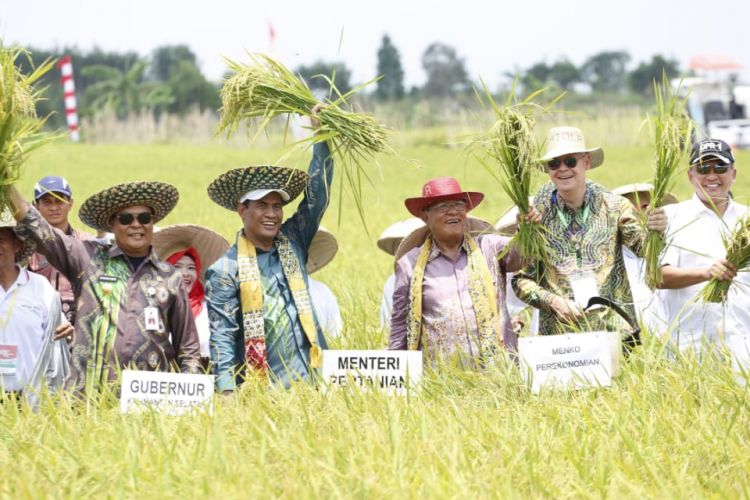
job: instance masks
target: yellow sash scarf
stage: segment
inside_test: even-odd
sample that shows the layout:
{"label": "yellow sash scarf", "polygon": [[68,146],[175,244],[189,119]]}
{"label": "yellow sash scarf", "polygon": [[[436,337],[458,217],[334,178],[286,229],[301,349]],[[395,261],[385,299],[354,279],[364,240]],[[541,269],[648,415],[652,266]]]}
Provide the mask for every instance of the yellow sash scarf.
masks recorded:
{"label": "yellow sash scarf", "polygon": [[[498,347],[503,345],[502,335],[500,329],[500,314],[498,310],[495,287],[488,267],[484,257],[473,238],[467,233],[463,238],[468,247],[468,285],[476,320],[479,338],[480,357],[485,358],[492,355]],[[422,341],[422,293],[424,274],[433,243],[431,236],[428,236],[417,259],[410,284],[409,299],[409,308],[407,318],[407,345],[409,350],[418,350]]]}
{"label": "yellow sash scarf", "polygon": [[[237,259],[246,359],[247,364],[255,370],[265,373],[268,368],[263,312],[263,293],[255,246],[240,232],[237,239],[238,254]],[[274,242],[279,255],[283,273],[287,280],[303,331],[311,345],[310,352],[310,368],[318,368],[322,367],[322,353],[318,340],[312,309],[312,304],[297,257],[288,238],[280,232]]]}

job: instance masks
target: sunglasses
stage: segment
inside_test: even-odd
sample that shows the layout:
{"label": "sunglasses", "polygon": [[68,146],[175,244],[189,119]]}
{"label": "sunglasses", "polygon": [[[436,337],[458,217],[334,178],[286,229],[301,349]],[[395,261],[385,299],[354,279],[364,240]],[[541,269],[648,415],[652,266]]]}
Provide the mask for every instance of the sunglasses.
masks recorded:
{"label": "sunglasses", "polygon": [[576,168],[578,161],[578,157],[567,157],[562,160],[558,158],[555,158],[547,162],[547,167],[549,171],[554,171],[558,169],[563,164],[570,169]]}
{"label": "sunglasses", "polygon": [[703,175],[708,175],[712,171],[716,174],[723,174],[727,172],[729,168],[729,164],[725,163],[716,163],[714,164],[700,164],[693,167],[698,174]]}
{"label": "sunglasses", "polygon": [[136,219],[141,225],[145,225],[151,223],[153,219],[153,214],[149,212],[142,212],[137,214],[129,213],[122,213],[118,214],[116,218],[120,224],[126,226],[132,224]]}

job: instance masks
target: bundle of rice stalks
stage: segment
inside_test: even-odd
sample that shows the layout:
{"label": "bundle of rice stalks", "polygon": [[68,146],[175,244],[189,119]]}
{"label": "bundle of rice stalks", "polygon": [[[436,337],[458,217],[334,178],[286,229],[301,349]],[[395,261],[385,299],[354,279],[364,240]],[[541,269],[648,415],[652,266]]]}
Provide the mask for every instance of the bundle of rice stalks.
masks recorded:
{"label": "bundle of rice stalks", "polygon": [[[692,123],[685,109],[686,99],[681,99],[672,90],[665,74],[661,85],[654,83],[656,106],[656,114],[650,119],[655,145],[653,190],[650,194],[650,207],[655,208],[661,207],[667,195],[673,188],[679,173],[679,168],[689,147],[692,130]],[[665,242],[662,234],[653,230],[648,232],[645,243],[646,283],[651,289],[655,289],[661,281],[661,258],[665,248]]]}
{"label": "bundle of rice stalks", "polygon": [[[220,92],[222,103],[219,131],[231,135],[243,121],[249,120],[257,125],[260,134],[276,116],[286,115],[288,120],[293,114],[311,116],[313,107],[319,102],[305,82],[276,60],[261,54],[250,54],[251,62],[247,64],[226,60],[233,75],[226,79]],[[364,223],[364,212],[362,206],[362,181],[369,178],[361,165],[363,161],[372,159],[375,154],[383,152],[394,153],[388,142],[388,132],[371,114],[353,112],[347,105],[347,99],[370,82],[341,95],[330,77],[319,75],[330,85],[332,97],[317,115],[320,125],[317,133],[301,143],[329,141],[332,151],[343,161],[345,168],[341,170],[341,176],[345,177],[353,193],[356,204]]]}
{"label": "bundle of rice stalks", "polygon": [[[728,237],[723,238],[724,245],[726,249],[726,260],[733,264],[740,271],[748,270],[750,266],[750,217],[746,217],[738,221],[731,233]],[[719,280],[714,278],[710,280],[706,286],[701,291],[700,296],[705,302],[724,303],[726,300],[728,291],[733,282],[729,280]]]}
{"label": "bundle of rice stalks", "polygon": [[[484,98],[492,107],[496,120],[489,130],[471,143],[470,147],[474,149],[479,160],[498,181],[504,191],[518,208],[521,214],[529,213],[530,206],[529,199],[535,178],[542,170],[539,160],[540,154],[540,145],[534,132],[536,114],[548,111],[549,107],[563,96],[558,96],[549,106],[543,107],[532,102],[543,90],[537,91],[519,103],[515,99],[515,85],[503,106],[497,104],[483,81]],[[517,232],[503,254],[515,247],[524,259],[548,262],[549,245],[545,227],[539,224],[529,223],[522,218]],[[477,92],[478,99],[483,103],[482,96]]]}
{"label": "bundle of rice stalks", "polygon": [[[28,52],[16,47],[6,48],[0,40],[0,187],[13,184],[21,178],[21,166],[31,151],[49,142],[54,137],[40,132],[45,120],[37,117],[34,104],[40,97],[41,91],[34,89],[33,84],[52,67],[53,61],[47,61],[27,75],[20,72],[16,65],[17,59],[24,57],[30,58]],[[4,189],[0,189],[0,207],[6,204]]]}

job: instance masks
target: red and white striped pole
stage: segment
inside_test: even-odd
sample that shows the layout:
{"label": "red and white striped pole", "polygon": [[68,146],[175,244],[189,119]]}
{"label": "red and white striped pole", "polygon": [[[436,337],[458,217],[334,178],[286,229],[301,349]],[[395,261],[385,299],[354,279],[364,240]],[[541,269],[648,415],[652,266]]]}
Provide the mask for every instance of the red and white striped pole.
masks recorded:
{"label": "red and white striped pole", "polygon": [[73,75],[72,59],[69,55],[65,55],[56,65],[61,71],[61,82],[63,86],[66,120],[70,134],[70,137],[73,142],[79,142],[79,137],[78,124],[77,105]]}

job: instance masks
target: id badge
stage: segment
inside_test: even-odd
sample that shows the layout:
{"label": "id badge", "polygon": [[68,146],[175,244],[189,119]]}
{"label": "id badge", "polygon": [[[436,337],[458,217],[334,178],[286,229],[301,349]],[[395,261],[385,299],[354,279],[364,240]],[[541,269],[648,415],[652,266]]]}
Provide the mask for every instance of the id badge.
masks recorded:
{"label": "id badge", "polygon": [[0,375],[15,375],[17,367],[17,345],[7,344],[0,344]]}
{"label": "id badge", "polygon": [[595,275],[589,272],[575,274],[571,281],[571,286],[575,301],[582,309],[587,306],[590,298],[600,295]]}
{"label": "id badge", "polygon": [[157,308],[153,306],[149,306],[144,309],[145,322],[146,330],[153,331],[157,331],[159,328],[159,316]]}

